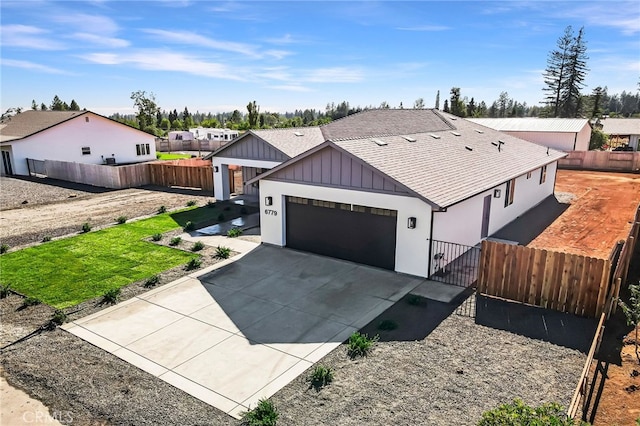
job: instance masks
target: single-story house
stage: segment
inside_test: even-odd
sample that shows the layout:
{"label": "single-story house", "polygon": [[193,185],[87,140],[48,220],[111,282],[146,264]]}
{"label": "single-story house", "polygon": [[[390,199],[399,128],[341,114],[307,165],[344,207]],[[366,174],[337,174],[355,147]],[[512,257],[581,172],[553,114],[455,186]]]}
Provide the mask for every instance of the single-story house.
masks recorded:
{"label": "single-story house", "polygon": [[612,145],[628,144],[634,151],[638,151],[640,147],[638,142],[640,137],[640,118],[606,118],[599,121],[599,123],[602,127],[602,131],[609,136]]}
{"label": "single-story house", "polygon": [[[253,167],[266,169],[261,174],[248,180],[248,185],[259,183],[262,242],[284,246],[428,278],[434,271],[432,241],[474,246],[553,194],[558,160],[567,154],[501,133],[436,110],[409,110],[384,109],[364,111],[319,127],[292,129],[252,132],[213,154],[214,174],[217,186],[225,164],[235,164],[252,156]],[[294,149],[290,146],[305,136],[309,139]]]}
{"label": "single-story house", "polygon": [[588,119],[554,118],[468,118],[472,122],[525,140],[561,151],[588,151],[591,134],[591,127]]}
{"label": "single-story house", "polygon": [[29,110],[4,119],[0,124],[0,148],[2,155],[1,174],[6,175],[29,175],[27,159],[42,160],[52,160],[92,164],[117,164],[142,162],[156,159],[154,136],[90,111],[37,111]]}
{"label": "single-story house", "polygon": [[195,140],[195,136],[193,132],[189,131],[172,131],[168,132],[168,139],[170,142],[173,141],[191,141]]}
{"label": "single-story house", "polygon": [[218,141],[230,141],[234,139],[239,136],[239,131],[231,129],[223,128],[207,128],[200,127],[196,128],[190,128],[189,131],[193,134],[195,138],[199,140]]}

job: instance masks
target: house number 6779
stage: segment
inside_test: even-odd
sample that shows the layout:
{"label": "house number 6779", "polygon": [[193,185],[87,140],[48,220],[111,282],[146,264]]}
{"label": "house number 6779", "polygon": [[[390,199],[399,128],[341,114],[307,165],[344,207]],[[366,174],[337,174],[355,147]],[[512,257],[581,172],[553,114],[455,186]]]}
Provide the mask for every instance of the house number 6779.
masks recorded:
{"label": "house number 6779", "polygon": [[265,208],[265,213],[266,215],[270,215],[277,216],[277,212],[276,210],[266,209]]}

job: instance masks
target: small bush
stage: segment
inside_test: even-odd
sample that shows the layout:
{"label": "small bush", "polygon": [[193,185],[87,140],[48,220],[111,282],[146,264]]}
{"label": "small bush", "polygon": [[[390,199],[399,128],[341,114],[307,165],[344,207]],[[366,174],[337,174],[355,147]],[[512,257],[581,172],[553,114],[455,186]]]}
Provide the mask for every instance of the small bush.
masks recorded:
{"label": "small bush", "polygon": [[102,303],[105,304],[116,304],[119,298],[121,293],[121,289],[119,288],[116,288],[108,290],[102,295]]}
{"label": "small bush", "polygon": [[35,297],[31,297],[31,296],[25,298],[22,303],[21,308],[27,308],[25,307],[35,306],[41,304],[42,302],[41,300]]}
{"label": "small bush", "polygon": [[145,281],[144,286],[145,287],[147,288],[152,287],[158,284],[159,282],[159,276],[157,275],[152,275],[154,276],[150,277]]}
{"label": "small bush", "polygon": [[414,306],[418,306],[422,304],[422,299],[420,296],[414,295],[409,295],[407,299],[407,303]]}
{"label": "small bush", "polygon": [[211,208],[215,208],[216,206],[216,202],[211,200],[208,200],[206,206],[206,207]]}
{"label": "small bush", "polygon": [[378,328],[380,330],[390,331],[393,330],[397,329],[398,325],[395,321],[391,320],[384,320],[379,323]]}
{"label": "small bush", "polygon": [[10,286],[11,288],[11,284],[9,283],[5,284],[1,284],[0,287],[0,299],[6,298],[11,293]]}
{"label": "small bush", "polygon": [[196,205],[197,203],[197,201],[193,200],[189,200],[186,204],[187,207],[191,207]]}
{"label": "small bush", "polygon": [[327,385],[333,381],[333,372],[331,368],[319,365],[313,370],[309,380],[314,388],[318,389],[326,385]]}
{"label": "small bush", "polygon": [[221,222],[225,220],[225,215],[222,213],[220,213],[217,218],[218,221]]}
{"label": "small bush", "polygon": [[177,236],[178,237],[173,237],[170,241],[169,245],[172,246],[176,246],[180,244],[182,240],[181,237]]}
{"label": "small bush", "polygon": [[370,339],[367,334],[361,334],[358,332],[354,332],[350,337],[348,343],[348,356],[353,359],[358,356],[364,357],[368,355],[372,348],[374,344],[378,341],[379,337],[377,335]]}
{"label": "small bush", "polygon": [[6,244],[1,244],[0,247],[0,254],[4,254],[8,252],[9,248],[10,247]]}
{"label": "small bush", "polygon": [[205,246],[203,242],[199,241],[198,241],[194,243],[191,248],[191,251],[195,252],[204,249]]}
{"label": "small bush", "polygon": [[125,216],[119,216],[116,220],[117,223],[119,224],[123,224],[127,222],[127,217]]}
{"label": "small bush", "polygon": [[88,222],[84,222],[82,226],[82,231],[83,233],[87,233],[91,231],[91,226]]}
{"label": "small bush", "polygon": [[194,231],[195,229],[195,225],[193,222],[189,221],[188,221],[183,228],[184,231],[187,232]]}
{"label": "small bush", "polygon": [[55,311],[50,321],[51,325],[59,326],[63,324],[67,321],[67,315],[61,310],[55,310]]}
{"label": "small bush", "polygon": [[167,210],[166,206],[162,205],[158,208],[157,212],[158,214],[162,214],[167,212]]}
{"label": "small bush", "polygon": [[243,206],[242,208],[241,206],[240,212],[242,215],[246,215],[248,213],[248,209],[247,208]]}
{"label": "small bush", "polygon": [[549,425],[564,426],[587,425],[583,422],[576,423],[573,419],[566,416],[561,406],[556,403],[548,403],[538,407],[531,407],[525,404],[519,399],[515,399],[511,404],[504,404],[495,409],[484,412],[481,419],[476,425],[481,426],[526,425]]}
{"label": "small bush", "polygon": [[242,235],[243,231],[241,228],[233,227],[227,231],[227,237],[231,238],[235,238],[241,235]]}
{"label": "small bush", "polygon": [[44,236],[42,240],[43,243],[48,242],[52,241],[51,240],[51,237],[49,236]]}
{"label": "small bush", "polygon": [[156,158],[159,159],[161,158],[161,154],[160,152],[156,152]]}
{"label": "small bush", "polygon": [[191,270],[196,269],[201,267],[202,263],[201,259],[197,258],[193,258],[186,264],[185,269],[187,270]]}
{"label": "small bush", "polygon": [[279,414],[274,404],[270,401],[265,399],[261,399],[255,408],[242,414],[243,423],[244,423],[250,426],[275,426],[278,418]]}
{"label": "small bush", "polygon": [[156,242],[161,240],[162,238],[162,234],[158,233],[154,234],[153,234],[151,238],[152,238],[153,241],[157,241]]}
{"label": "small bush", "polygon": [[229,258],[231,253],[231,249],[227,247],[219,246],[216,249],[215,256],[213,257],[220,259],[227,259]]}

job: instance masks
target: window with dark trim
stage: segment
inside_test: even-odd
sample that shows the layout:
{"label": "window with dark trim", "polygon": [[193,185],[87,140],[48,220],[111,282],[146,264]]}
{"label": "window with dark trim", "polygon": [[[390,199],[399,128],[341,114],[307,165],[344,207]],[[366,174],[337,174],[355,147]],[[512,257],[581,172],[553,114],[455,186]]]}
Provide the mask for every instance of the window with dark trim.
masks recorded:
{"label": "window with dark trim", "polygon": [[515,185],[516,179],[511,179],[511,180],[507,182],[505,198],[505,207],[509,206],[509,205],[513,204],[515,191]]}
{"label": "window with dark trim", "polygon": [[143,155],[149,155],[150,153],[150,145],[148,144],[136,144],[136,155],[140,156]]}
{"label": "window with dark trim", "polygon": [[540,184],[542,184],[546,182],[547,166],[547,165],[543,166],[542,165],[540,179]]}
{"label": "window with dark trim", "polygon": [[82,155],[89,155],[91,154],[91,150],[90,147],[82,147]]}

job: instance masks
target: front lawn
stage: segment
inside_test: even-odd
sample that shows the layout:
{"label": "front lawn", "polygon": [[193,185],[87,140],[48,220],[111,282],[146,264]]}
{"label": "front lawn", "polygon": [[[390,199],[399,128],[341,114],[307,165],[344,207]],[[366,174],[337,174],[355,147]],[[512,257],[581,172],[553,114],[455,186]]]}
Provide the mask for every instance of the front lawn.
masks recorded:
{"label": "front lawn", "polygon": [[[12,289],[27,296],[35,297],[56,308],[65,308],[102,295],[107,290],[118,288],[188,262],[197,255],[179,250],[153,244],[142,239],[157,233],[163,233],[181,226],[169,214],[162,214],[154,217],[39,245],[0,256],[1,283],[10,283]],[[188,218],[191,212],[199,209],[193,209],[181,212],[182,219]]]}
{"label": "front lawn", "polygon": [[191,154],[176,154],[160,152],[157,152],[156,155],[157,159],[162,161],[171,160],[187,159],[191,158]]}

